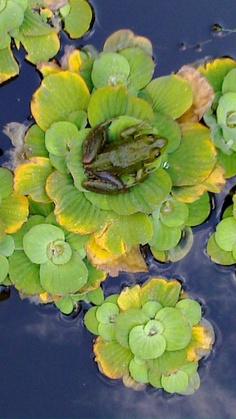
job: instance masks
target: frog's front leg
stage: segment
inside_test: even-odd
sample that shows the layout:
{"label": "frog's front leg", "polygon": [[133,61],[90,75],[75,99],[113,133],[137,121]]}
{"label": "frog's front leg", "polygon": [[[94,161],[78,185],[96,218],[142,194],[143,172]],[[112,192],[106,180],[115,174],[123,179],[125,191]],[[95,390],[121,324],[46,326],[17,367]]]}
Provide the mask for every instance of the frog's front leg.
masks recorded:
{"label": "frog's front leg", "polygon": [[128,191],[127,190],[124,184],[119,178],[119,177],[107,171],[101,171],[97,172],[87,172],[88,178],[88,180],[85,180],[82,184],[83,187],[88,190],[94,192],[104,194],[115,194],[120,193]]}
{"label": "frog's front leg", "polygon": [[107,133],[106,126],[110,124],[114,119],[115,118],[112,118],[94,127],[90,132],[83,142],[82,149],[82,160],[83,164],[88,164],[92,162],[103,148],[107,141]]}

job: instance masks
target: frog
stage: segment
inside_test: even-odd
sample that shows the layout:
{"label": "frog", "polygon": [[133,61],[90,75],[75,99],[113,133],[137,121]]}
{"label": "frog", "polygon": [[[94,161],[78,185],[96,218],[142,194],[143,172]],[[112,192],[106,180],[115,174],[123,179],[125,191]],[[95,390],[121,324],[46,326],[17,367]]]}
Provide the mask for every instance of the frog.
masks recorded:
{"label": "frog", "polygon": [[[86,190],[103,194],[114,194],[128,192],[130,187],[137,185],[145,179],[150,172],[147,165],[155,160],[167,146],[167,139],[152,132],[153,128],[147,129],[141,129],[146,121],[142,121],[139,124],[131,126],[120,132],[118,140],[108,144],[108,127],[114,119],[114,118],[101,123],[94,127],[85,139],[82,148],[82,161],[87,179],[81,184]],[[126,183],[121,179],[120,175],[130,175],[134,178],[132,182]]]}

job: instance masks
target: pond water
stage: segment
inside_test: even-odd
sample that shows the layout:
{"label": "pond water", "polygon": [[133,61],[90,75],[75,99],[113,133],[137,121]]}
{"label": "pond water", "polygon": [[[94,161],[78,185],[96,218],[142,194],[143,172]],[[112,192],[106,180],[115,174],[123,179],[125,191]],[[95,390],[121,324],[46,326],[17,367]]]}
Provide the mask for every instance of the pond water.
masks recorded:
{"label": "pond water", "polygon": [[[148,388],[141,393],[125,388],[120,381],[113,382],[100,374],[93,360],[92,347],[92,335],[83,327],[83,312],[75,317],[62,315],[52,306],[37,306],[19,298],[18,294],[12,289],[10,297],[6,292],[1,294],[0,309],[0,418],[129,418],[236,418],[236,328],[235,323],[236,289],[235,268],[218,266],[211,262],[205,251],[206,242],[220,216],[221,206],[227,193],[235,183],[235,179],[231,179],[216,200],[216,208],[207,222],[194,229],[194,244],[189,254],[182,260],[176,263],[160,264],[148,256],[149,274],[122,275],[118,278],[109,278],[104,287],[106,294],[119,292],[122,286],[145,281],[150,274],[182,279],[186,292],[202,303],[205,317],[213,324],[216,334],[216,342],[213,352],[200,366],[201,387],[193,396],[165,395],[159,391]],[[195,0],[122,0],[92,0],[96,16],[94,27],[90,34],[73,44],[78,45],[92,43],[100,50],[108,35],[121,28],[128,28],[141,35],[148,37],[153,42],[156,65],[156,77],[178,70],[181,65],[209,57],[229,55],[236,59],[236,34],[218,37],[212,34],[211,27],[216,22],[227,28],[234,28],[236,24],[236,1],[207,0],[203,2]],[[22,122],[28,118],[30,97],[39,84],[40,78],[33,66],[24,62],[22,51],[16,53],[21,65],[21,75],[12,82],[0,87],[0,130],[8,121]],[[4,151],[10,147],[8,140],[2,133],[0,146]],[[5,151],[1,157],[1,164],[6,158]],[[69,43],[65,35],[62,43]]]}

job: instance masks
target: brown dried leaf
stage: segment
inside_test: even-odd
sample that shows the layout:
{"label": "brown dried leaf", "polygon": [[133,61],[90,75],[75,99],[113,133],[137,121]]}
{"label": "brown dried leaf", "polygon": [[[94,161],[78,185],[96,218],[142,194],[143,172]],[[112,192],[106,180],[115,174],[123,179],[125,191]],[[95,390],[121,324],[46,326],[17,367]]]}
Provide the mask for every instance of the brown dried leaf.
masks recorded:
{"label": "brown dried leaf", "polygon": [[210,107],[214,98],[214,90],[208,82],[206,78],[196,69],[188,65],[183,65],[177,73],[182,79],[187,80],[190,84],[192,89],[193,95],[193,101],[192,105],[178,120],[179,123],[186,122],[196,122],[200,121],[206,109]]}

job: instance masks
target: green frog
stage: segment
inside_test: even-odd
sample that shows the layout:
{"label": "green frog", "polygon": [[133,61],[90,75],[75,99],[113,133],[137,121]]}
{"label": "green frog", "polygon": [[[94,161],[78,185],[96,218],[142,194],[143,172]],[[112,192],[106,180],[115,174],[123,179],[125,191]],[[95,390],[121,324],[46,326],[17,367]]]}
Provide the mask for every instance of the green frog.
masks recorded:
{"label": "green frog", "polygon": [[[82,149],[82,160],[85,172],[88,179],[83,182],[83,187],[90,191],[107,194],[114,194],[126,192],[133,186],[143,181],[148,176],[149,171],[146,165],[153,162],[161,153],[165,148],[167,144],[167,139],[147,131],[147,129],[141,129],[143,125],[146,121],[143,121],[139,124],[126,129],[120,133],[120,139],[112,143],[108,143],[107,126],[115,119],[111,119],[100,124],[91,130],[91,131],[84,141]],[[120,175],[127,174],[133,177],[133,182],[127,184],[121,180]]]}

